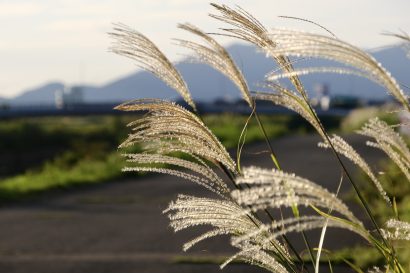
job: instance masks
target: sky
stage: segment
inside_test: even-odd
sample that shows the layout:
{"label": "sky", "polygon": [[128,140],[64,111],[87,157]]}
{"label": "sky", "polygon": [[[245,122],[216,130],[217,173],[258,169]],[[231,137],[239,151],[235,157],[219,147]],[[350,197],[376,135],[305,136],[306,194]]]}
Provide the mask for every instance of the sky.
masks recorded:
{"label": "sky", "polygon": [[[172,61],[178,61],[186,52],[172,43],[171,38],[189,38],[191,37],[175,27],[177,23],[191,22],[206,31],[214,32],[225,25],[207,16],[214,11],[207,0],[153,0],[149,1],[137,0],[39,0],[35,1],[15,0],[0,0],[0,97],[12,97],[28,89],[37,87],[52,81],[60,81],[68,85],[83,84],[102,85],[136,71],[136,67],[131,61],[109,52],[111,41],[107,34],[112,28],[112,24],[119,22],[126,24],[143,33],[156,43]],[[234,0],[214,2],[232,5],[238,5],[250,12],[267,27],[281,27],[301,29],[321,33],[320,29],[312,25],[295,20],[280,18],[279,16],[293,16],[312,20],[328,28],[341,39],[363,48],[375,48],[395,43],[395,38],[381,35],[382,31],[396,32],[403,30],[410,33],[409,0],[254,0],[250,1]],[[234,41],[227,39],[220,39],[221,43],[228,45]]]}

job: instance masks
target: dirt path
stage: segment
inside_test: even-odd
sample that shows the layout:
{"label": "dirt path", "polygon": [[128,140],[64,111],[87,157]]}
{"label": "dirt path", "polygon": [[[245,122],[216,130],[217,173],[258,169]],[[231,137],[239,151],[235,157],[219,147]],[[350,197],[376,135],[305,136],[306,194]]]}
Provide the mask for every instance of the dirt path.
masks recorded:
{"label": "dirt path", "polygon": [[[226,239],[211,240],[205,244],[200,244],[192,251],[186,254],[180,251],[182,244],[197,233],[191,231],[174,234],[168,226],[168,219],[160,213],[166,208],[168,203],[180,193],[202,195],[203,189],[191,183],[173,177],[157,175],[89,187],[59,193],[47,194],[29,202],[6,206],[0,209],[0,272],[16,273],[31,272],[55,273],[76,272],[99,273],[106,272],[125,273],[132,272],[149,273],[174,272],[220,272],[218,266],[210,264],[200,265],[182,262],[197,257],[232,254]],[[312,136],[296,137],[282,138],[274,142],[274,147],[284,170],[295,172],[320,183],[331,190],[335,189],[340,175],[340,171],[330,153],[321,151],[316,145],[318,138]],[[242,164],[271,167],[271,162],[266,153],[258,154],[266,148],[262,143],[246,147]],[[364,139],[357,137],[349,137],[349,141],[361,151],[365,151],[372,162],[376,162],[380,154],[359,144]],[[241,265],[232,265],[223,272],[258,272],[258,268]],[[332,236],[332,230],[324,244],[329,247],[340,241],[340,236]],[[358,238],[352,237],[346,243],[351,243]],[[298,237],[292,239],[299,242]]]}

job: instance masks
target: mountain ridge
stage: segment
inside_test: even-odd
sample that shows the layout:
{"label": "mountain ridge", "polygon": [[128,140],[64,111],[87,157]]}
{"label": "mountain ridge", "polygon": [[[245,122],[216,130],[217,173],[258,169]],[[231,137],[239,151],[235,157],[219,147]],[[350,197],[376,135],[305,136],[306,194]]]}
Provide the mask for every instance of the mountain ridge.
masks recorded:
{"label": "mountain ridge", "polygon": [[[174,99],[179,98],[178,94],[161,81],[155,78],[151,73],[143,71],[137,71],[100,86],[83,85],[83,92],[84,102],[91,103],[120,102],[137,98],[152,97],[164,99]],[[219,98],[235,99],[240,97],[240,93],[232,83],[223,75],[211,68],[203,64],[180,62],[175,65],[183,76],[187,83],[195,100],[202,101],[212,101]],[[330,74],[314,74],[300,78],[312,96],[316,84],[327,84],[330,88],[330,95],[353,95],[365,98],[384,98],[386,94],[381,87],[370,81],[353,76]],[[264,54],[256,51],[254,47],[241,44],[233,44],[227,48],[234,60],[242,70],[252,90],[259,89],[258,83],[262,83],[265,74],[277,68],[276,64],[270,59],[266,58]],[[398,45],[372,52],[373,56],[386,67],[399,82],[406,82],[410,69],[410,60],[406,59],[406,54]],[[32,88],[7,101],[10,105],[33,104],[54,104],[54,91],[65,88],[63,82],[53,81],[38,87]],[[313,66],[335,66],[334,62],[317,59],[310,59],[296,62],[296,66],[306,67]]]}

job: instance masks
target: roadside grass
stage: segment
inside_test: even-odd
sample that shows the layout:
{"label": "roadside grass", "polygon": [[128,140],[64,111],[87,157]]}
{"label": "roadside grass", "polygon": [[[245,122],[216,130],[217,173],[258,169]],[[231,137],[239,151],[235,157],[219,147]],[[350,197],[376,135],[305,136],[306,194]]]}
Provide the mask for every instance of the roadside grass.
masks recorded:
{"label": "roadside grass", "polygon": [[[129,132],[125,125],[139,116],[137,115],[124,115],[120,116],[55,117],[18,119],[0,122],[0,149],[11,157],[2,158],[0,173],[2,180],[0,180],[0,202],[23,199],[34,194],[53,189],[64,189],[81,185],[95,184],[138,174],[132,173],[124,173],[120,171],[126,164],[117,149],[119,143]],[[236,148],[239,136],[248,117],[226,113],[221,115],[204,115],[204,121],[227,148]],[[274,138],[296,133],[303,134],[310,130],[308,125],[298,116],[290,115],[283,115],[267,116],[262,115],[261,118],[268,136]],[[264,140],[256,121],[252,119],[247,129],[246,138],[246,143],[250,143]],[[331,118],[329,124],[333,128],[338,126],[340,120]],[[33,162],[19,164],[28,155],[33,157]]]}
{"label": "roadside grass", "polygon": [[399,119],[395,110],[395,105],[386,104],[388,105],[380,107],[371,106],[367,107],[359,108],[353,110],[341,121],[340,128],[341,132],[346,133],[351,133],[355,131],[360,129],[369,119],[377,116],[380,119],[390,124],[399,124]]}
{"label": "roadside grass", "polygon": [[79,160],[75,165],[68,167],[62,166],[54,161],[45,163],[40,169],[30,170],[23,174],[4,179],[0,183],[0,201],[9,201],[21,199],[46,190],[61,188],[67,188],[79,185],[93,184],[103,182],[113,178],[122,176],[121,169],[122,165],[122,160],[119,155],[115,153],[111,153],[106,158],[88,160],[88,159]]}
{"label": "roadside grass", "polygon": [[[385,171],[379,174],[380,181],[389,196],[394,197],[397,209],[397,216],[392,207],[386,206],[385,201],[381,199],[377,190],[373,187],[368,187],[372,184],[367,176],[362,172],[356,172],[356,181],[360,181],[360,189],[369,204],[373,209],[374,216],[379,223],[383,223],[384,219],[394,218],[398,217],[401,221],[410,221],[410,183],[404,182],[403,174],[395,163],[386,158],[377,164],[376,169],[382,169]],[[375,265],[383,266],[384,259],[378,251],[370,246],[358,246],[341,249],[333,253],[332,258],[337,260],[340,256],[363,268],[368,268]],[[405,241],[395,242],[395,248],[399,250],[397,253],[405,268],[410,268],[410,242]],[[352,190],[345,198],[358,202],[356,196]],[[409,138],[404,139],[409,143]]]}

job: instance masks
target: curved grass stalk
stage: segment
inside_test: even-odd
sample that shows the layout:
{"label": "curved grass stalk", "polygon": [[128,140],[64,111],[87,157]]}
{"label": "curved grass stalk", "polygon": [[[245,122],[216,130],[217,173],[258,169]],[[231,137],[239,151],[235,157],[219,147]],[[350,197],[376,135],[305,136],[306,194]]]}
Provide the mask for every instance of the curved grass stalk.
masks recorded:
{"label": "curved grass stalk", "polygon": [[[329,222],[329,219],[326,218],[326,220],[322,228],[322,229],[318,245],[316,258],[315,265],[315,273],[319,273],[319,264],[324,242],[325,236]],[[340,180],[335,194],[336,198],[338,196],[343,182],[343,172],[342,170]],[[333,211],[333,204],[329,209],[327,214],[330,215]]]}
{"label": "curved grass stalk", "polygon": [[386,35],[395,37],[401,40],[403,43],[402,48],[406,51],[408,59],[409,57],[410,59],[410,38],[409,34],[403,31],[400,32],[402,33],[383,33]]}
{"label": "curved grass stalk", "polygon": [[303,18],[291,16],[279,16],[277,17],[287,19],[291,19],[295,20],[309,23],[314,25],[318,27],[326,32],[335,38],[337,38],[337,37],[334,33],[324,26],[319,24],[318,23],[311,20],[310,20]]}

